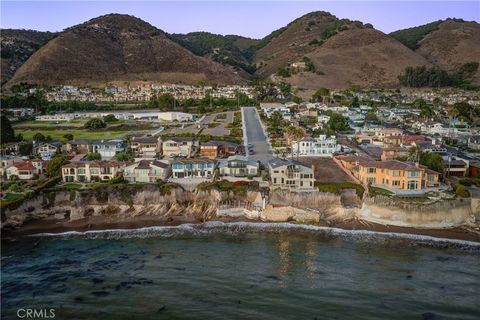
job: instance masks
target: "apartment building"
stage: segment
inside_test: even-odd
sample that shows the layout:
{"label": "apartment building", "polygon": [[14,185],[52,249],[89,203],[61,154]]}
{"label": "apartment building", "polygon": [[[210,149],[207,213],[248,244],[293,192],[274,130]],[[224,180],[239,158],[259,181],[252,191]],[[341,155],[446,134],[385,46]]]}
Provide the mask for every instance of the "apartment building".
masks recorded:
{"label": "apartment building", "polygon": [[293,142],[292,146],[292,150],[293,156],[310,156],[331,157],[336,150],[336,141],[335,137],[328,137],[325,135],[321,135],[316,138],[306,138],[297,142]]}
{"label": "apartment building", "polygon": [[314,182],[314,173],[312,169],[292,160],[279,158],[275,158],[268,162],[268,166],[272,187],[288,190],[294,192],[308,192],[315,191]]}

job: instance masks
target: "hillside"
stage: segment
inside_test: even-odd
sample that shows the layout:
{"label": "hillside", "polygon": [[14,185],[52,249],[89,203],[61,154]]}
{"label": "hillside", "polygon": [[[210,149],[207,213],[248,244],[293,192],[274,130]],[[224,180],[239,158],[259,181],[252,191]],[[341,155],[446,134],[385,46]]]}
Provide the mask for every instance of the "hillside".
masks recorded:
{"label": "hillside", "polygon": [[7,85],[12,85],[20,82],[37,83],[52,85],[66,84],[85,85],[104,85],[108,82],[119,81],[161,81],[175,83],[195,83],[199,82],[214,83],[238,83],[244,80],[228,68],[206,58],[197,56],[176,43],[170,40],[164,32],[137,18],[128,15],[112,14],[93,19],[85,23],[67,29],[34,53],[18,70]]}
{"label": "hillside", "polygon": [[10,79],[18,68],[37,50],[48,41],[56,35],[55,33],[30,30],[12,29],[0,29],[1,55],[1,82],[2,84]]}
{"label": "hillside", "polygon": [[171,39],[197,55],[211,58],[211,59],[224,65],[232,67],[235,70],[241,72],[244,76],[248,76],[254,73],[255,68],[252,64],[252,60],[254,52],[254,46],[258,40],[235,35],[226,35],[226,36],[204,32],[194,32],[186,34],[174,34],[168,35]]}
{"label": "hillside", "polygon": [[300,72],[281,80],[290,82],[293,86],[308,89],[314,89],[319,87],[340,88],[356,85],[368,87],[393,87],[398,85],[398,75],[408,66],[429,65],[424,58],[410,50],[394,39],[375,29],[355,29],[339,33],[329,39],[322,45],[306,55],[315,68],[315,72]]}
{"label": "hillside", "polygon": [[372,28],[370,24],[365,25],[358,21],[353,21],[346,19],[339,19],[330,13],[319,11],[321,12],[313,12],[296,19],[285,27],[275,31],[260,41],[257,47],[258,51],[255,54],[254,58],[257,68],[256,74],[261,77],[266,77],[289,65],[289,64],[297,61],[307,54],[314,51],[321,46],[327,40],[336,34],[349,30],[365,28]]}
{"label": "hillside", "polygon": [[406,29],[398,30],[389,34],[391,36],[412,50],[417,50],[420,46],[420,42],[425,36],[434,31],[438,29],[443,20],[440,20],[423,25]]}
{"label": "hillside", "polygon": [[[462,22],[450,19],[443,22],[439,25],[438,29],[425,36],[419,43],[419,48],[415,51],[432,63],[447,71],[452,72],[457,71],[461,65],[471,62],[480,62],[480,24],[475,22]],[[474,83],[480,84],[480,69],[473,78]]]}

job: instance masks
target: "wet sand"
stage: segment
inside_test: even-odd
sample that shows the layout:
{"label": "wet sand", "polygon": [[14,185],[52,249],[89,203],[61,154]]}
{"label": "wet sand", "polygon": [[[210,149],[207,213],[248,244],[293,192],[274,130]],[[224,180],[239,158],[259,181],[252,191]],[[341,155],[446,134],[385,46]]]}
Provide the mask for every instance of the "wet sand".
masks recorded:
{"label": "wet sand", "polygon": [[[2,237],[12,237],[36,234],[41,233],[61,233],[69,231],[77,231],[82,232],[90,230],[125,229],[133,229],[156,226],[175,226],[187,223],[202,223],[203,221],[191,217],[181,216],[162,217],[142,216],[139,216],[121,220],[105,217],[92,217],[75,221],[61,220],[32,220],[27,222],[20,228],[13,230],[3,230]],[[460,227],[444,229],[421,229],[404,227],[390,226],[383,225],[351,219],[338,223],[331,223],[321,222],[314,225],[318,226],[333,227],[348,230],[363,230],[379,232],[388,232],[432,236],[432,237],[473,241],[480,242],[480,224],[475,227]],[[261,222],[256,220],[228,218],[218,218],[209,221],[234,222]]]}

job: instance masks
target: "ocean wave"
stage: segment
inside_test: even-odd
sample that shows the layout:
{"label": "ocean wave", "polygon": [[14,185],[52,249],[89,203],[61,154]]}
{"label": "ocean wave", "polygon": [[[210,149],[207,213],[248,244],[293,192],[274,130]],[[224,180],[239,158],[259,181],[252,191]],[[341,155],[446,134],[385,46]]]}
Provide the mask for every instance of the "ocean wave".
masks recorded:
{"label": "ocean wave", "polygon": [[413,244],[421,244],[429,246],[455,248],[480,251],[480,242],[468,241],[464,240],[440,238],[430,236],[404,233],[386,232],[381,232],[366,230],[350,230],[331,227],[297,224],[284,222],[278,223],[256,222],[229,222],[212,221],[199,224],[183,224],[176,226],[155,226],[132,229],[119,229],[91,230],[82,232],[76,231],[71,231],[60,233],[42,233],[31,235],[33,237],[56,237],[66,239],[72,238],[101,239],[141,238],[156,237],[168,238],[186,236],[199,236],[217,234],[268,233],[273,233],[296,232],[297,234],[306,233],[310,233],[346,239],[353,239],[357,241],[382,241],[394,240],[403,241],[408,240]]}

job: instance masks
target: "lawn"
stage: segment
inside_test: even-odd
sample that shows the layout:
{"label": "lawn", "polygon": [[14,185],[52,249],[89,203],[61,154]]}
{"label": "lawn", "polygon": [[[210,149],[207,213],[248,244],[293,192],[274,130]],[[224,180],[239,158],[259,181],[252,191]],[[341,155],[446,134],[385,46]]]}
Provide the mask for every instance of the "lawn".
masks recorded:
{"label": "lawn", "polygon": [[76,130],[67,129],[51,130],[30,130],[17,128],[15,131],[16,134],[21,133],[24,140],[32,140],[33,136],[38,132],[46,136],[50,136],[54,140],[59,140],[63,141],[67,140],[63,137],[66,134],[73,134],[75,139],[106,139],[121,138],[125,136],[129,131],[122,130],[102,131]]}
{"label": "lawn", "polygon": [[78,190],[82,188],[82,184],[76,183],[66,183],[64,184],[59,186],[55,189],[64,190]]}
{"label": "lawn", "polygon": [[369,192],[370,196],[384,195],[389,196],[394,194],[394,193],[388,190],[378,187],[369,186]]}
{"label": "lawn", "polygon": [[22,193],[9,193],[11,192],[7,193],[6,194],[2,200],[9,201],[14,201],[20,199],[24,197],[24,194]]}
{"label": "lawn", "polygon": [[356,193],[359,198],[363,198],[364,188],[362,185],[356,183],[343,181],[345,182],[321,182],[315,181],[315,185],[321,193],[322,192],[327,192],[331,193],[340,194],[341,190],[346,189],[352,189],[356,190]]}

